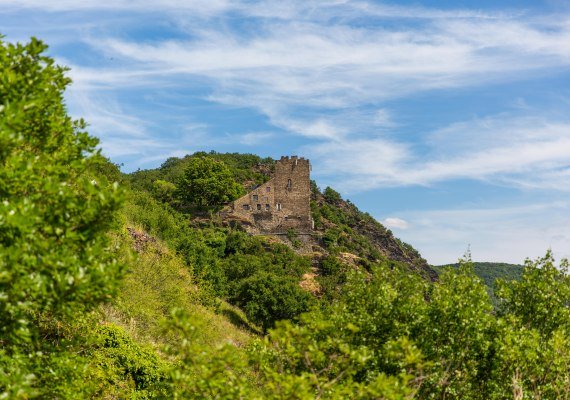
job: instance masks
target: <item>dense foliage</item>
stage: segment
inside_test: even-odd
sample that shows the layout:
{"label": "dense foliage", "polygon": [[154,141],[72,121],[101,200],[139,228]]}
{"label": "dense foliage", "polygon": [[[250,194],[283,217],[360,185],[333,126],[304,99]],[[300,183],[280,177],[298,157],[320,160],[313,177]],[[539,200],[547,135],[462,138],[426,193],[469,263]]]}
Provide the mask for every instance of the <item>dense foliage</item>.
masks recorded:
{"label": "dense foliage", "polygon": [[221,162],[230,169],[235,181],[248,188],[257,184],[261,184],[269,179],[269,175],[274,167],[274,161],[270,158],[262,158],[256,155],[250,154],[226,153],[219,153],[213,151],[209,152],[199,152],[180,158],[172,157],[167,159],[158,169],[140,170],[128,175],[127,178],[133,189],[140,190],[152,191],[155,182],[158,180],[176,185],[183,178],[185,170],[194,158],[209,158],[213,160]]}
{"label": "dense foliage", "polygon": [[[63,101],[63,91],[70,82],[64,75],[65,69],[55,65],[51,59],[41,54],[47,46],[33,38],[27,45],[0,43],[0,199],[0,391],[13,396],[30,396],[39,385],[51,382],[49,390],[66,392],[65,383],[80,373],[81,358],[70,364],[73,337],[60,332],[62,323],[74,321],[115,293],[121,269],[115,260],[105,233],[113,221],[120,199],[117,188],[95,178],[91,168],[99,157],[95,151],[97,141],[84,132],[85,123],[68,118]],[[51,371],[47,368],[51,363],[60,366]]]}
{"label": "dense foliage", "polygon": [[[219,206],[235,199],[243,193],[242,186],[235,182],[231,170],[223,162],[215,160],[209,157],[194,157],[189,161],[184,170],[183,175],[178,183],[178,197],[183,201],[203,209],[214,206]],[[163,197],[169,193],[167,181],[159,186],[159,192]],[[155,190],[157,185],[155,180]]]}
{"label": "dense foliage", "polygon": [[[313,184],[313,211],[322,233],[326,251],[312,260],[273,240],[249,236],[237,227],[225,227],[213,218],[196,222],[175,196],[187,170],[209,164],[201,172],[206,180],[222,171],[226,179],[231,175],[245,185],[266,178],[273,162],[249,155],[207,153],[166,161],[159,170],[141,171],[126,177],[93,149],[97,142],[83,131],[83,124],[67,117],[62,95],[69,81],[51,59],[42,55],[46,47],[35,39],[26,45],[1,44],[0,117],[0,398],[265,399],[570,399],[570,282],[568,261],[555,262],[551,253],[535,261],[527,261],[519,279],[501,279],[496,285],[496,307],[469,259],[443,270],[435,282],[409,268],[423,263],[413,248],[393,239],[392,234],[329,187],[321,194]],[[303,290],[299,283],[310,271],[318,272],[319,298]],[[386,252],[381,254],[376,245],[384,240]],[[201,205],[215,204],[207,199]],[[320,263],[311,270],[314,259]]]}

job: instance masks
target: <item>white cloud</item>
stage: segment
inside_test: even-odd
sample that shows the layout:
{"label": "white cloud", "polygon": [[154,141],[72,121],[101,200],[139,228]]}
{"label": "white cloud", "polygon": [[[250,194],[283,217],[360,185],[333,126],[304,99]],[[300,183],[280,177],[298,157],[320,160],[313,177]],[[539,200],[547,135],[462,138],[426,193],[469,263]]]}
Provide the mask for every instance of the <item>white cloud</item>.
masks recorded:
{"label": "white cloud", "polygon": [[409,228],[409,223],[406,221],[400,218],[394,217],[389,217],[380,222],[389,228],[393,228],[405,230]]}
{"label": "white cloud", "polygon": [[[465,87],[526,78],[534,74],[568,67],[570,63],[570,24],[561,16],[547,20],[532,19],[524,15],[482,13],[460,10],[445,11],[425,8],[381,5],[369,2],[292,2],[276,8],[282,16],[278,19],[272,11],[273,2],[262,2],[247,8],[242,2],[220,2],[183,25],[189,38],[141,43],[112,37],[89,39],[90,45],[122,63],[120,68],[97,71],[81,68],[74,73],[79,84],[89,87],[116,87],[134,85],[166,85],[174,81],[206,80],[213,89],[207,100],[233,106],[253,108],[265,115],[270,123],[289,133],[317,141],[306,148],[321,170],[348,182],[347,189],[416,184],[423,185],[454,179],[481,179],[527,187],[543,186],[565,188],[567,159],[570,150],[569,121],[550,123],[543,116],[529,117],[502,115],[456,123],[423,137],[413,144],[402,137],[390,136],[388,130],[397,128],[393,113],[381,106],[376,113],[364,116],[363,109],[396,98],[430,90]],[[210,23],[209,17],[229,12],[262,19],[263,24],[248,33]],[[427,21],[421,24],[405,24],[397,29],[384,24],[356,25],[345,22],[362,16],[384,18],[411,18],[415,14]],[[253,136],[242,136],[242,144],[255,143]],[[346,16],[341,22],[330,23],[333,17]],[[140,7],[150,7],[149,3],[141,2]],[[166,2],[166,9],[174,3]]]}
{"label": "white cloud", "polygon": [[[204,76],[212,79],[224,95],[238,94],[250,106],[262,108],[268,100],[284,105],[301,104],[326,107],[333,106],[356,106],[375,101],[379,101],[420,91],[476,85],[494,80],[513,79],[519,74],[547,68],[562,68],[570,65],[570,28],[561,28],[549,34],[543,33],[540,28],[520,21],[506,23],[502,21],[487,22],[482,28],[492,30],[495,34],[486,36],[468,34],[478,26],[475,22],[441,22],[428,29],[416,26],[401,32],[378,28],[356,28],[340,25],[324,25],[313,22],[268,23],[265,31],[246,38],[235,32],[221,33],[203,28],[194,33],[194,40],[184,41],[168,41],[151,44],[142,44],[115,39],[97,40],[92,43],[103,51],[121,58],[137,62],[141,74],[151,71]],[[533,43],[528,47],[523,47],[511,37],[518,34],[528,38]]]}
{"label": "white cloud", "polygon": [[102,95],[95,92],[82,90],[72,87],[67,94],[67,101],[71,104],[70,113],[78,118],[80,117],[87,121],[92,128],[92,133],[101,138],[105,138],[110,135],[119,136],[123,138],[143,138],[148,135],[147,128],[148,123],[139,117],[135,116],[124,111],[118,102],[111,96]]}
{"label": "white cloud", "polygon": [[412,154],[409,145],[381,139],[373,139],[369,140],[343,140],[327,142],[321,144],[305,146],[303,150],[303,154],[308,154],[313,163],[319,165],[318,174],[326,176],[334,176],[335,184],[342,189],[363,190],[371,189],[378,186],[391,185],[401,180],[400,174],[407,163],[412,160]]}
{"label": "white cloud", "polygon": [[[189,148],[197,140],[203,143],[208,136],[207,131],[208,125],[201,123],[188,123],[182,127],[180,137],[158,137],[154,135],[152,128],[156,128],[151,122],[135,115],[133,111],[127,111],[119,102],[114,99],[113,92],[100,91],[72,86],[67,95],[67,101],[70,105],[70,114],[77,118],[82,117],[89,123],[88,132],[100,139],[100,145],[104,155],[114,160],[121,159],[129,159],[128,171],[140,167],[148,167],[150,163],[174,156],[180,156],[194,152]],[[188,148],[187,152],[180,149]]]}
{"label": "white cloud", "polygon": [[[541,23],[507,14],[460,10],[444,10],[386,5],[363,1],[334,2],[308,1],[279,2],[201,1],[177,2],[173,1],[59,2],[24,0],[17,3],[10,1],[2,3],[16,7],[24,6],[49,10],[118,9],[161,13],[185,30],[186,38],[147,42],[132,42],[100,32],[88,33],[98,26],[91,21],[91,29],[79,28],[75,19],[70,22],[81,38],[114,62],[96,69],[74,65],[73,74],[76,84],[103,87],[148,86],[184,75],[209,78],[216,93],[211,99],[226,100],[261,109],[265,114],[279,106],[286,115],[292,105],[334,109],[358,106],[428,90],[469,86],[519,77],[546,68],[566,68],[569,63],[570,26],[560,22],[560,17]],[[382,23],[356,26],[350,23],[354,18],[420,18],[428,20],[426,24],[405,24],[393,29]],[[238,12],[242,18],[256,18],[255,28],[243,32],[211,20]],[[123,15],[119,23],[129,24],[129,18]]]}
{"label": "white cloud", "polygon": [[232,12],[262,18],[288,19],[297,18],[310,18],[326,20],[342,15],[347,19],[358,18],[363,16],[379,18],[438,19],[492,19],[509,17],[513,13],[492,13],[463,9],[445,10],[433,9],[417,6],[398,6],[366,1],[334,1],[312,0],[292,0],[285,2],[278,0],[265,0],[255,2],[223,0],[118,0],[105,2],[93,0],[0,0],[0,4],[10,9],[36,9],[50,11],[116,10],[167,12],[172,13],[189,12],[200,17],[211,17]]}
{"label": "white cloud", "polygon": [[373,117],[373,124],[380,127],[384,127],[388,128],[397,126],[396,125],[394,121],[393,121],[391,113],[386,109],[382,108],[377,110]]}

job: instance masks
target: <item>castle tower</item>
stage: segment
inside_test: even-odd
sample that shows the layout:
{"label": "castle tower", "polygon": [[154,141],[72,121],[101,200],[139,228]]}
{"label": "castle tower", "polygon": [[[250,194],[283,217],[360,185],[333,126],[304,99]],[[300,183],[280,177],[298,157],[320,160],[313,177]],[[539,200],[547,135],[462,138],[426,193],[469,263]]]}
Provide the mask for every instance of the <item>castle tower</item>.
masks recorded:
{"label": "castle tower", "polygon": [[284,233],[291,229],[306,233],[312,231],[312,221],[310,207],[311,188],[310,183],[310,172],[311,168],[309,160],[295,156],[289,157],[283,157],[276,162],[274,177],[267,182],[257,187],[247,194],[233,202],[231,208],[225,215],[231,218],[236,218],[250,226],[252,230],[268,233]]}
{"label": "castle tower", "polygon": [[310,206],[310,197],[311,193],[310,182],[310,164],[309,160],[294,156],[290,157],[283,157],[275,163],[275,175],[273,179],[275,190],[275,199],[277,215],[281,218],[280,225],[285,231],[290,228],[301,230],[312,230]]}

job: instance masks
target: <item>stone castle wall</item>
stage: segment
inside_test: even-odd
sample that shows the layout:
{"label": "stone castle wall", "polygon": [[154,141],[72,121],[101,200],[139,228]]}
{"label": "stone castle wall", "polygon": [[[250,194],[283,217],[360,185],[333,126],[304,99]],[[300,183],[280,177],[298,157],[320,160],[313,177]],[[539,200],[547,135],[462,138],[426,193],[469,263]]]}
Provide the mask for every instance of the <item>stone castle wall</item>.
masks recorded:
{"label": "stone castle wall", "polygon": [[233,202],[229,210],[225,211],[225,216],[247,222],[252,228],[262,232],[277,233],[284,233],[289,229],[294,229],[300,232],[309,232],[313,229],[310,208],[310,163],[308,159],[294,157],[282,157],[276,162],[274,175],[272,179],[254,189],[249,193]]}

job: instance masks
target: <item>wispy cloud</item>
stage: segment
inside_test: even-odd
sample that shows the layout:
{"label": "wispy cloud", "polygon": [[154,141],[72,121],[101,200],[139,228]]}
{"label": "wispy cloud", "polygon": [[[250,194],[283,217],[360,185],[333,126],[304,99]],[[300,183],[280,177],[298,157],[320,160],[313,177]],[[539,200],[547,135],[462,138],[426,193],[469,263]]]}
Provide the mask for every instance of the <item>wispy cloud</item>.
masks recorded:
{"label": "wispy cloud", "polygon": [[[109,29],[93,33],[81,31],[78,39],[109,61],[97,67],[76,62],[72,71],[76,92],[93,94],[134,87],[169,89],[183,83],[189,90],[204,83],[209,89],[203,100],[234,107],[245,107],[261,113],[271,125],[288,134],[305,137],[310,143],[306,150],[323,172],[337,176],[360,187],[407,185],[425,185],[452,179],[485,179],[526,187],[562,187],[568,181],[569,121],[562,119],[553,124],[538,114],[533,118],[498,114],[492,117],[459,122],[412,140],[389,133],[398,127],[398,117],[384,105],[387,101],[441,89],[464,88],[514,80],[568,68],[570,64],[570,15],[561,14],[544,18],[519,11],[486,12],[466,9],[442,9],[414,6],[398,6],[369,1],[300,1],[282,2],[267,0],[254,3],[234,0],[176,2],[172,0],[96,2],[22,0],[18,2],[0,0],[10,10],[27,8],[52,12],[101,10],[126,12],[132,10],[139,14],[158,13],[172,23],[177,36],[147,40],[129,40]],[[106,144],[138,136],[148,140],[141,117],[97,105],[82,105],[84,94],[77,104]],[[204,145],[218,141],[205,131],[183,131],[180,136],[191,142]],[[230,135],[241,144],[253,145],[262,138],[259,134]],[[234,26],[231,19],[236,16],[250,23],[248,30]],[[113,141],[106,139],[110,132],[114,133]],[[398,24],[384,23],[397,20]]]}
{"label": "wispy cloud", "polygon": [[147,128],[148,123],[136,116],[126,113],[119,104],[113,97],[99,95],[95,92],[87,92],[83,90],[71,90],[68,95],[68,101],[71,105],[71,114],[84,119],[94,128],[97,135],[103,138],[113,134],[117,136],[135,138],[142,138],[148,135]]}
{"label": "wispy cloud", "polygon": [[169,0],[116,0],[112,2],[104,2],[92,0],[84,0],[80,2],[72,0],[0,0],[0,5],[14,9],[37,9],[51,11],[112,10],[125,10],[175,12],[191,11],[195,16],[210,17],[226,13],[234,13],[262,18],[290,19],[295,18],[305,18],[326,20],[342,14],[345,19],[359,18],[363,16],[379,18],[440,19],[458,18],[463,19],[492,19],[508,17],[514,12],[490,13],[465,9],[444,10],[415,6],[399,6],[391,4],[381,4],[369,1],[333,1],[311,0],[292,0],[285,2],[278,0],[265,0],[253,2],[230,0],[189,0],[185,1]]}
{"label": "wispy cloud", "polygon": [[401,229],[404,230],[409,228],[409,224],[406,220],[396,217],[389,217],[382,220],[382,222],[386,227],[391,228]]}
{"label": "wispy cloud", "polygon": [[[199,1],[196,6],[199,11],[183,28],[187,38],[142,43],[115,37],[87,39],[90,46],[119,61],[119,67],[93,71],[79,67],[74,74],[76,81],[89,87],[129,86],[135,84],[163,86],[182,79],[191,87],[193,80],[206,80],[212,91],[206,100],[226,105],[251,108],[266,116],[271,124],[286,132],[318,141],[306,149],[325,172],[345,178],[350,170],[351,188],[417,184],[424,185],[451,179],[490,179],[521,186],[556,185],[567,178],[564,172],[570,142],[567,120],[552,126],[537,116],[535,120],[499,115],[491,118],[457,123],[424,137],[421,146],[430,149],[427,154],[416,149],[418,144],[386,134],[398,126],[394,117],[381,103],[427,91],[467,87],[527,78],[532,75],[570,66],[570,23],[561,16],[545,21],[519,13],[484,13],[461,10],[440,10],[416,7],[398,7],[365,2],[341,2],[332,4],[320,2],[295,2],[279,6],[273,2],[262,2],[246,7],[241,2],[214,2],[210,7]],[[210,19],[231,12],[254,19],[257,23],[252,31],[237,30],[228,25],[222,29]],[[352,24],[353,18],[421,18],[426,22],[395,27],[380,23]],[[241,143],[254,143],[253,138],[244,136]],[[150,3],[140,2],[140,8],[153,7]],[[363,111],[375,107],[376,114]],[[167,11],[173,3],[164,2]]]}
{"label": "wispy cloud", "polygon": [[223,0],[193,0],[189,1],[161,0],[154,1],[150,0],[117,0],[110,2],[105,2],[93,0],[84,0],[80,1],[68,0],[20,0],[16,1],[10,0],[0,0],[0,4],[9,9],[36,9],[54,12],[69,11],[84,11],[103,10],[120,11],[124,10],[133,11],[161,11],[168,10],[172,11],[179,10],[190,10],[198,15],[214,15],[232,9],[231,1]]}
{"label": "wispy cloud", "polygon": [[473,179],[493,181],[497,183],[530,188],[542,187],[563,191],[570,191],[570,121],[551,121],[536,117],[503,115],[456,123],[427,135],[421,151],[415,151],[413,144],[380,139],[330,142],[307,147],[306,151],[321,164],[325,166],[324,174],[338,176],[339,183],[347,190],[385,186],[414,185],[428,185],[438,182],[456,179]]}
{"label": "wispy cloud", "polygon": [[[317,107],[351,107],[427,90],[469,86],[505,79],[524,78],[520,74],[547,68],[563,68],[570,64],[570,26],[537,26],[525,21],[488,21],[484,22],[445,20],[426,27],[422,25],[409,27],[403,32],[378,26],[360,27],[320,24],[315,21],[279,23],[266,22],[264,30],[248,36],[234,31],[219,32],[202,26],[193,33],[193,39],[144,44],[111,38],[93,41],[92,45],[110,54],[136,62],[141,74],[167,72],[171,75],[184,74],[208,77],[214,83],[221,94],[238,96],[250,106],[264,109],[265,104],[296,105],[300,104]],[[113,76],[102,76],[102,81]]]}

